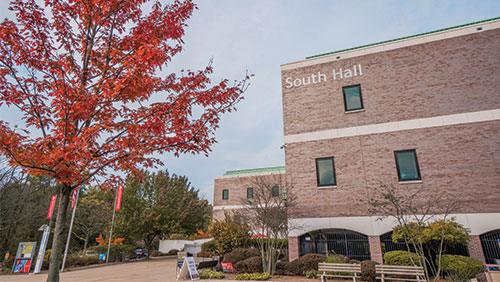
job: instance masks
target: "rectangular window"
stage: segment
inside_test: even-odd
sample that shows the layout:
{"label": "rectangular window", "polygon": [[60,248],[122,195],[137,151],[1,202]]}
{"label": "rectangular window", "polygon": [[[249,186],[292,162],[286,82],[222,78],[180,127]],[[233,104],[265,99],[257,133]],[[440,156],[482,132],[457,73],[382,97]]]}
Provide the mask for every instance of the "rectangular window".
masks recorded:
{"label": "rectangular window", "polygon": [[247,198],[253,198],[253,188],[247,188]]}
{"label": "rectangular window", "polygon": [[316,161],[317,184],[319,186],[334,186],[336,185],[336,181],[334,163],[334,159],[333,157],[329,157],[327,158],[317,158]]}
{"label": "rectangular window", "polygon": [[349,86],[343,87],[344,103],[346,112],[350,111],[359,110],[363,109],[363,104],[362,100],[361,87],[360,85],[356,85],[352,86]]}
{"label": "rectangular window", "polygon": [[229,195],[229,191],[226,189],[225,188],[222,192],[222,199],[224,200],[228,200]]}
{"label": "rectangular window", "polygon": [[279,195],[279,187],[277,186],[273,186],[272,189],[272,197],[278,197]]}
{"label": "rectangular window", "polygon": [[421,180],[421,176],[420,173],[417,159],[416,150],[403,150],[394,152],[398,174],[399,181],[404,181]]}

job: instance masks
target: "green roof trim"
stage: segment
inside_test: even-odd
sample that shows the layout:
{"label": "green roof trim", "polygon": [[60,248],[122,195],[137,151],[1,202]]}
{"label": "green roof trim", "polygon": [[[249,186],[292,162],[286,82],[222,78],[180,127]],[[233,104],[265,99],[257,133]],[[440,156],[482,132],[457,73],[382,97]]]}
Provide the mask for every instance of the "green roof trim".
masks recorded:
{"label": "green roof trim", "polygon": [[271,172],[280,172],[285,171],[285,166],[280,166],[276,167],[258,168],[252,169],[238,170],[234,170],[225,172],[223,176],[233,175],[248,174],[256,173]]}
{"label": "green roof trim", "polygon": [[500,17],[494,17],[496,18],[492,18],[465,24],[455,26],[441,29],[432,31],[404,37],[369,44],[350,48],[340,50],[311,56],[306,57],[306,59],[310,59],[324,56],[343,52],[362,48],[392,42],[407,39],[416,37],[444,31],[463,27],[481,23],[497,20],[500,20]]}

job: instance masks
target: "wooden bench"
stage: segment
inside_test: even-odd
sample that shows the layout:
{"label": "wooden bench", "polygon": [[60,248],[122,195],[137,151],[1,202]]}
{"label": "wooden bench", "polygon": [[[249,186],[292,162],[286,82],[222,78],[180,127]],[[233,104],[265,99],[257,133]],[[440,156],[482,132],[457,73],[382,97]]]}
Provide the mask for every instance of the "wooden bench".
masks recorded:
{"label": "wooden bench", "polygon": [[[377,278],[383,282],[389,280],[412,281],[425,281],[425,275],[423,267],[419,266],[408,266],[386,265],[375,265]],[[406,276],[408,278],[402,278]]]}
{"label": "wooden bench", "polygon": [[[327,263],[318,263],[318,272],[322,272],[321,277],[321,282],[326,282],[328,277],[351,278],[355,281],[359,278],[361,271],[361,264],[349,264]],[[326,272],[337,272],[340,274],[332,274]],[[347,274],[353,274],[351,275],[345,275]]]}

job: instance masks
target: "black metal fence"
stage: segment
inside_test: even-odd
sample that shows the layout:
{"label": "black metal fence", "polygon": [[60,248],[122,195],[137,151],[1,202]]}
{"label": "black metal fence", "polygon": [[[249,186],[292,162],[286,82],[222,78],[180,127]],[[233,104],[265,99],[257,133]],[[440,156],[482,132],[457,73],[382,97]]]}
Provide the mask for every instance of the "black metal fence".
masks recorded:
{"label": "black metal fence", "polygon": [[500,264],[500,229],[499,229],[480,235],[480,239],[483,251],[485,256],[486,262],[486,263],[491,264]]}
{"label": "black metal fence", "polygon": [[342,229],[329,229],[327,230],[319,230],[308,233],[300,237],[300,254],[303,255],[311,253],[317,253],[324,254],[331,253],[344,255],[350,258],[362,261],[370,259],[370,251],[368,237],[365,235],[353,231]]}

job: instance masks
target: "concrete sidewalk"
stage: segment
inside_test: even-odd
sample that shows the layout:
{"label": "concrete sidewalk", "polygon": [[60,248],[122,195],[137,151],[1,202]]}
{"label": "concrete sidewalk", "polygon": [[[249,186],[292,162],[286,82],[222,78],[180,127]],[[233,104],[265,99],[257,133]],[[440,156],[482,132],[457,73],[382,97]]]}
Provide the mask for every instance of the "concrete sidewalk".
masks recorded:
{"label": "concrete sidewalk", "polygon": [[[65,272],[61,273],[60,282],[95,282],[99,281],[114,282],[133,281],[138,282],[147,281],[156,282],[154,281],[171,282],[176,281],[176,268],[177,258],[167,258],[169,259],[152,260],[119,264],[102,267],[84,269]],[[5,282],[18,282],[22,281],[31,282],[45,282],[47,278],[47,273],[35,274],[0,275],[0,281]],[[202,280],[214,282],[219,280]],[[227,282],[232,280],[222,280]]]}

